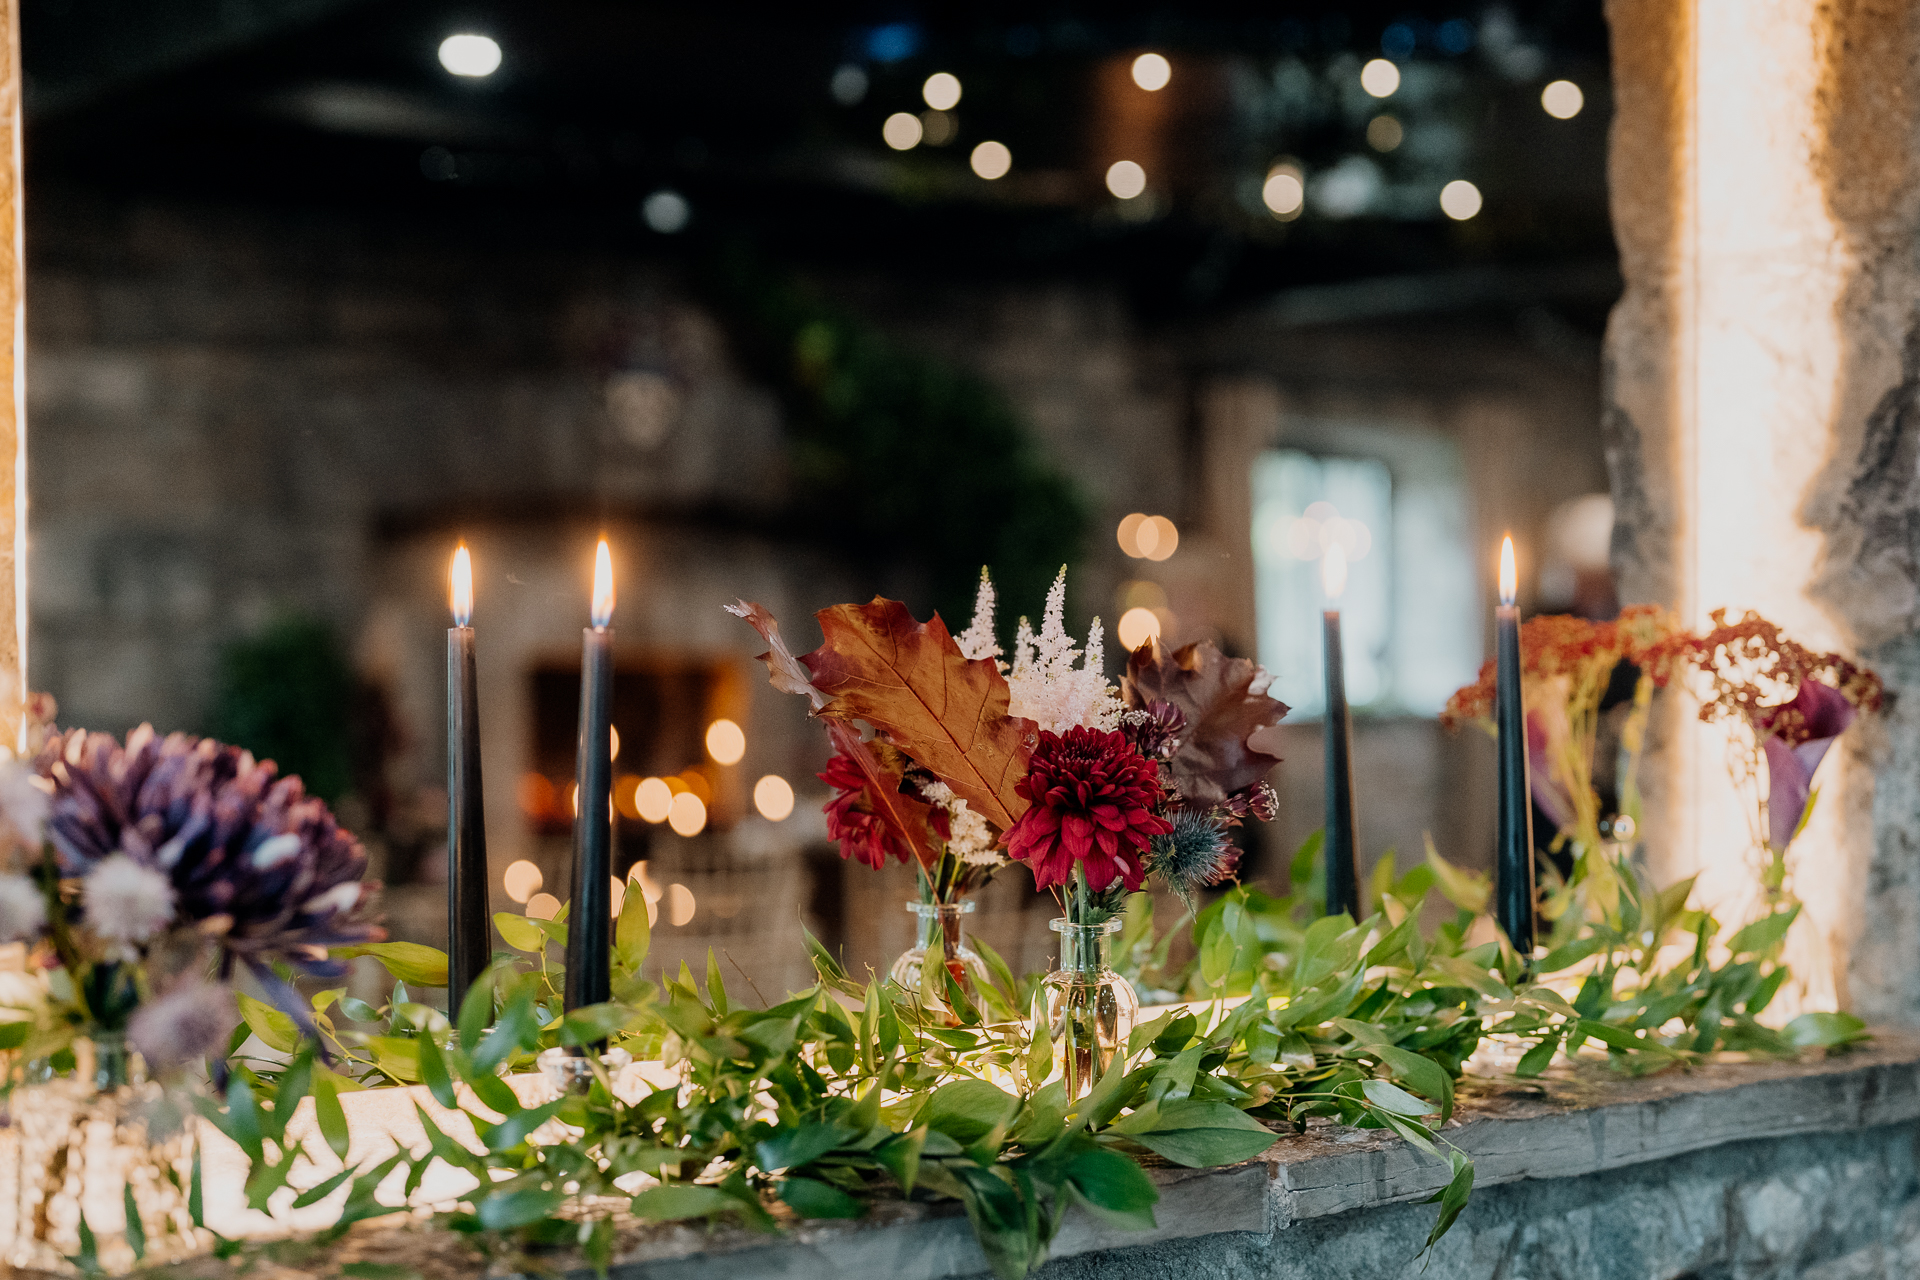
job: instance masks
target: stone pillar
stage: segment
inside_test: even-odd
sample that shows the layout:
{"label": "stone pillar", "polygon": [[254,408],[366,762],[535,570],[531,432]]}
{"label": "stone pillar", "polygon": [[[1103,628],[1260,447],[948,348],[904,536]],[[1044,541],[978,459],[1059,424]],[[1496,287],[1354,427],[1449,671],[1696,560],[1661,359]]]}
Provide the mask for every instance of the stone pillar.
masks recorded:
{"label": "stone pillar", "polygon": [[[1791,949],[1805,1005],[1845,1004],[1873,1018],[1920,1019],[1920,704],[1920,636],[1920,213],[1914,144],[1920,116],[1920,9],[1901,0],[1609,0],[1617,110],[1609,159],[1612,208],[1627,287],[1608,327],[1605,429],[1617,514],[1614,555],[1624,600],[1666,602],[1699,627],[1713,608],[1757,609],[1809,645],[1855,653],[1883,674],[1896,700],[1887,714],[1848,736],[1820,773],[1821,800],[1791,859],[1794,888],[1808,907]],[[1725,776],[1725,739],[1694,721],[1684,699],[1670,697],[1661,753],[1650,769],[1649,853],[1662,880],[1700,872],[1701,898],[1731,919],[1752,906],[1755,841],[1747,808]]]}
{"label": "stone pillar", "polygon": [[26,611],[27,533],[26,510],[24,252],[21,74],[19,43],[18,0],[0,0],[0,387],[5,389],[0,398],[0,746],[23,747],[27,615]]}

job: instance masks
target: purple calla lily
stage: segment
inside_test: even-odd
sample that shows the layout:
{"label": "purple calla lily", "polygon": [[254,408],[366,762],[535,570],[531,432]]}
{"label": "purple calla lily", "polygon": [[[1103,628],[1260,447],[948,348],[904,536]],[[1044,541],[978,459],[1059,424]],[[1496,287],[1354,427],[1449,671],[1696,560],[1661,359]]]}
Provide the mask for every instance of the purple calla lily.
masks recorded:
{"label": "purple calla lily", "polygon": [[1800,825],[1811,797],[1813,776],[1831,744],[1855,719],[1857,711],[1844,695],[1830,685],[1811,679],[1802,682],[1792,701],[1762,710],[1759,721],[1768,768],[1767,805],[1770,847],[1783,853]]}

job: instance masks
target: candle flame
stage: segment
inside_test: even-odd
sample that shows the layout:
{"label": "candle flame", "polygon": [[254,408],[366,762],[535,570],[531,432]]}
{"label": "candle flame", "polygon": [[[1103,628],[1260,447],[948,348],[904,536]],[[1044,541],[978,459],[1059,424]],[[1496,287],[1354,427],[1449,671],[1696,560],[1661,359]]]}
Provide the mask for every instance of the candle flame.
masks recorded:
{"label": "candle flame", "polygon": [[1337,541],[1327,548],[1322,557],[1322,576],[1325,595],[1330,602],[1337,601],[1342,594],[1347,580],[1347,557],[1344,549]]}
{"label": "candle flame", "polygon": [[600,539],[597,548],[595,562],[591,617],[593,626],[597,629],[602,629],[609,625],[614,608],[615,598],[609,548],[605,539]]}
{"label": "candle flame", "polygon": [[462,543],[454,553],[451,570],[451,607],[456,627],[467,627],[471,621],[473,601],[472,574],[469,552]]}
{"label": "candle flame", "polygon": [[1503,538],[1500,563],[1499,578],[1500,601],[1504,605],[1513,605],[1517,597],[1517,577],[1513,541],[1510,534]]}

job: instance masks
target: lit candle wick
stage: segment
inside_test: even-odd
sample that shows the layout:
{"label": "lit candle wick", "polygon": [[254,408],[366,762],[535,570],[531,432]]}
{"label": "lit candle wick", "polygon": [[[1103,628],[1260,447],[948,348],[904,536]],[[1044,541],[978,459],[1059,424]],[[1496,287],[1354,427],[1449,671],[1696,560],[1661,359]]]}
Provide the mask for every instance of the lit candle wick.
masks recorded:
{"label": "lit candle wick", "polygon": [[597,547],[595,563],[591,618],[594,629],[604,629],[609,625],[614,608],[615,600],[609,548],[605,539],[601,539]]}
{"label": "lit candle wick", "polygon": [[1500,602],[1504,605],[1510,606],[1515,603],[1517,596],[1517,578],[1513,540],[1509,534],[1503,538],[1500,561],[1499,578]]}
{"label": "lit candle wick", "polygon": [[471,623],[473,597],[471,568],[469,552],[462,543],[457,549],[453,557],[451,573],[451,605],[455,626],[466,627]]}
{"label": "lit candle wick", "polygon": [[1334,542],[1326,550],[1322,558],[1322,571],[1323,587],[1327,600],[1331,603],[1337,602],[1344,590],[1347,579],[1347,562],[1345,550],[1338,542]]}

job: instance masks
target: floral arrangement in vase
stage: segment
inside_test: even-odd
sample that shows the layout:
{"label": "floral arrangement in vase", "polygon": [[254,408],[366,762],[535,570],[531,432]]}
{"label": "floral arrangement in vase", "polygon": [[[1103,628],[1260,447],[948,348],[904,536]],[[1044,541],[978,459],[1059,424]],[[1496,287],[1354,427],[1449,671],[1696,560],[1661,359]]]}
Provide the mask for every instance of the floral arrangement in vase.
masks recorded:
{"label": "floral arrangement in vase", "polygon": [[[237,748],[180,734],[161,737],[143,724],[121,743],[104,733],[42,731],[34,759],[0,764],[0,807],[7,829],[0,883],[0,942],[24,944],[28,971],[41,977],[42,998],[0,1035],[26,1069],[5,1082],[20,1166],[8,1262],[45,1267],[80,1256],[83,1266],[114,1271],[184,1252],[194,1238],[179,1163],[187,1157],[179,1104],[161,1084],[200,1060],[223,1058],[238,1018],[233,982],[241,969],[311,1036],[311,1003],[292,986],[295,977],[342,978],[348,965],[339,950],[378,942],[385,934],[367,915],[378,886],[364,880],[366,854],[301,783]],[[112,1135],[105,1147],[89,1131]]]}
{"label": "floral arrangement in vase", "polygon": [[[1096,619],[1084,649],[1064,630],[1065,569],[1049,591],[1038,633],[1022,618],[1009,663],[995,640],[993,586],[984,573],[971,626],[955,638],[937,615],[921,624],[897,600],[833,606],[817,613],[825,643],[805,656],[792,655],[769,612],[744,600],[728,608],[762,633],[773,685],[808,698],[837,752],[822,778],[833,787],[828,826],[844,853],[878,867],[887,856],[916,862],[930,904],[952,903],[1010,860],[1022,862],[1061,905],[1059,966],[1046,979],[1049,1024],[1071,1095],[1085,1091],[1125,1043],[1138,999],[1106,961],[1125,897],[1156,875],[1189,902],[1197,889],[1230,879],[1239,859],[1228,833],[1248,818],[1271,819],[1276,799],[1263,778],[1279,758],[1250,741],[1284,716],[1287,707],[1266,695],[1267,675],[1251,661],[1227,658],[1209,643],[1169,652],[1152,640],[1133,653],[1117,685],[1102,670],[1102,631]],[[950,948],[947,962],[955,982],[967,981]]]}

